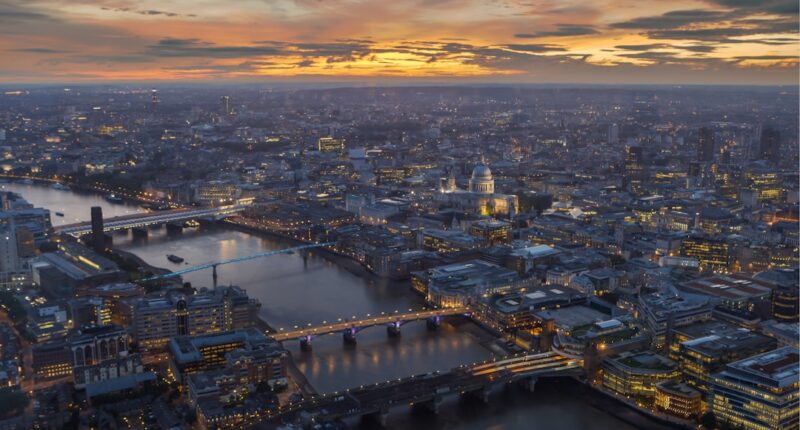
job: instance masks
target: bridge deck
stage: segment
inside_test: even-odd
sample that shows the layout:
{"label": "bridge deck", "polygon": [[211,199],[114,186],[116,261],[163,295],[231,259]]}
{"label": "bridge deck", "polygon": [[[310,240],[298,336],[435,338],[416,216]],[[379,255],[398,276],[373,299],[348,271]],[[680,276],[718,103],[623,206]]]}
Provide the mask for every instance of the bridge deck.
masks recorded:
{"label": "bridge deck", "polygon": [[264,423],[292,422],[300,411],[320,410],[320,418],[331,419],[383,411],[392,405],[411,404],[430,400],[442,395],[471,391],[495,384],[503,384],[519,378],[556,375],[561,374],[572,375],[581,370],[581,361],[550,352],[541,354],[519,355],[456,368],[448,372],[435,372],[349,389],[342,392],[332,393],[284,406],[274,413],[265,417]]}
{"label": "bridge deck", "polygon": [[406,321],[419,320],[439,316],[449,316],[469,313],[469,309],[464,307],[457,308],[449,308],[426,310],[411,312],[384,315],[361,319],[342,321],[325,325],[300,328],[295,330],[278,332],[270,336],[279,341],[283,341],[311,336],[315,336],[344,331],[351,328],[363,328],[376,325],[388,324],[399,321]]}
{"label": "bridge deck", "polygon": [[[104,220],[104,231],[110,231],[129,228],[146,226],[174,221],[186,220],[211,216],[230,215],[241,211],[245,209],[247,205],[232,205],[213,208],[189,209],[176,209],[172,210],[151,212],[139,214],[126,215],[110,218]],[[55,228],[55,232],[63,234],[85,234],[91,231],[91,221],[64,225]]]}

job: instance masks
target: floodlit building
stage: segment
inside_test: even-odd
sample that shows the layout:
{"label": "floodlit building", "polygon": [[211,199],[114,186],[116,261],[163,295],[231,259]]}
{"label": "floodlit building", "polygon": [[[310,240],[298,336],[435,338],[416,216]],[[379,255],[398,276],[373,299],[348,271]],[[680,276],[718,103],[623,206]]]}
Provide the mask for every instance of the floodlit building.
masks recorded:
{"label": "floodlit building", "polygon": [[449,180],[443,181],[436,196],[437,200],[444,203],[450,204],[457,208],[484,215],[494,215],[511,218],[519,211],[519,204],[517,196],[495,193],[495,182],[489,167],[483,164],[479,164],[474,168],[470,178],[468,190],[458,189],[455,184],[455,180]]}

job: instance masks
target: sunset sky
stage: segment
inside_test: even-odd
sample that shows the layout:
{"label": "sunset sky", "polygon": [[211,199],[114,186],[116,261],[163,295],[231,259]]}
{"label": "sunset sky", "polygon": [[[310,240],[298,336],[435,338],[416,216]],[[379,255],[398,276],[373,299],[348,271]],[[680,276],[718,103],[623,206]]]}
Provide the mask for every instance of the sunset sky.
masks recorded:
{"label": "sunset sky", "polygon": [[0,82],[72,82],[169,80],[415,82],[625,83],[728,84],[798,84],[798,0],[679,0],[675,1],[583,0],[193,0],[160,1],[150,0],[0,0]]}

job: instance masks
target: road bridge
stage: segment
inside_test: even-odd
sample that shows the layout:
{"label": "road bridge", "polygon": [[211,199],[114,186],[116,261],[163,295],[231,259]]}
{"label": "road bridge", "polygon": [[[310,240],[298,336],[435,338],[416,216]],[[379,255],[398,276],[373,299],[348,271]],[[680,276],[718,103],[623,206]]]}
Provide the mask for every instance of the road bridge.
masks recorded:
{"label": "road bridge", "polygon": [[476,394],[488,403],[492,392],[512,382],[522,382],[532,391],[539,377],[566,376],[576,376],[582,374],[582,360],[562,356],[554,352],[538,354],[521,354],[458,367],[446,372],[434,372],[358,387],[314,397],[286,405],[261,417],[257,428],[273,428],[283,423],[296,423],[301,417],[301,411],[309,412],[304,416],[318,422],[357,416],[376,414],[384,426],[390,408],[395,406],[421,404],[426,406],[436,413],[444,397],[448,395]]}
{"label": "road bridge", "polygon": [[334,333],[342,333],[345,342],[354,343],[357,332],[366,328],[379,325],[386,325],[389,336],[396,336],[400,334],[400,327],[409,322],[420,320],[426,320],[430,328],[438,327],[442,317],[469,314],[470,310],[464,306],[455,308],[427,309],[402,313],[398,312],[365,317],[358,319],[347,319],[329,323],[325,322],[321,325],[315,326],[299,327],[286,331],[280,331],[271,335],[274,339],[282,342],[296,339],[300,341],[301,349],[310,350],[313,337]]}
{"label": "road bridge", "polygon": [[[152,212],[122,216],[104,219],[103,230],[107,232],[137,228],[144,228],[149,226],[207,218],[219,219],[239,213],[249,206],[246,205],[230,205],[210,208],[190,209],[178,209]],[[67,234],[78,237],[92,232],[91,221],[65,225],[54,228],[55,232],[61,234]]]}

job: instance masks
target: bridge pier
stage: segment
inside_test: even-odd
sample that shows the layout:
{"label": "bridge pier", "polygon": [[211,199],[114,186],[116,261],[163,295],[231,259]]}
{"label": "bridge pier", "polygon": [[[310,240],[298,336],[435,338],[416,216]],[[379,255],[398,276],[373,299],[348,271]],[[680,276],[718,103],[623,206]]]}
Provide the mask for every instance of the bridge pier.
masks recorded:
{"label": "bridge pier", "polygon": [[147,228],[133,227],[131,230],[133,237],[143,238],[147,238],[149,234]]}
{"label": "bridge pier", "polygon": [[436,415],[438,415],[440,411],[440,407],[443,402],[443,396],[439,395],[434,395],[432,399],[427,401],[419,403],[424,406],[429,410]]}
{"label": "bridge pier", "polygon": [[312,337],[308,335],[300,339],[300,347],[301,351],[306,352],[310,352],[312,349]]}
{"label": "bridge pier", "polygon": [[486,404],[490,403],[491,395],[491,386],[486,386],[480,390],[480,394],[482,401]]}
{"label": "bridge pier", "polygon": [[395,338],[400,336],[401,332],[400,327],[401,327],[401,323],[400,321],[396,321],[387,325],[387,333],[390,337]]}
{"label": "bridge pier", "polygon": [[521,380],[523,387],[527,389],[531,393],[535,392],[535,386],[538,381],[538,377],[534,376]]}
{"label": "bridge pier", "polygon": [[436,330],[440,327],[441,321],[441,316],[438,315],[433,317],[427,318],[426,323],[427,328],[432,331]]}
{"label": "bridge pier", "polygon": [[182,223],[176,222],[170,222],[166,224],[166,227],[168,234],[182,233],[183,231],[183,227]]}
{"label": "bridge pier", "polygon": [[357,343],[356,339],[356,335],[357,331],[355,327],[353,327],[346,329],[343,333],[343,340],[345,344],[350,345],[354,345]]}
{"label": "bridge pier", "polygon": [[[466,393],[474,396],[482,400],[483,402],[488,404],[490,402],[492,393],[497,390],[498,387],[499,386],[491,383],[480,388]],[[505,387],[505,384],[500,385]]]}
{"label": "bridge pier", "polygon": [[386,428],[388,423],[389,408],[387,407],[382,407],[378,413],[378,420],[381,427]]}

